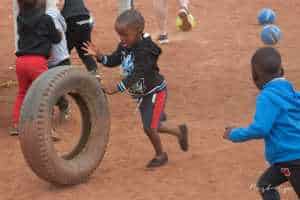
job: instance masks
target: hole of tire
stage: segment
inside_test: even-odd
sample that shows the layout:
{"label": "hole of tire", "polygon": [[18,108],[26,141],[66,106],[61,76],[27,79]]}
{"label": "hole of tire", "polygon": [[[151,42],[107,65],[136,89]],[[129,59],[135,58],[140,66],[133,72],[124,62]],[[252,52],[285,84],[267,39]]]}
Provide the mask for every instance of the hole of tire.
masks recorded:
{"label": "hole of tire", "polygon": [[[52,131],[51,131],[53,143],[58,156],[62,157],[67,160],[71,159],[77,155],[70,155],[75,153],[73,152],[78,150],[79,143],[82,139],[82,126],[83,128],[82,119],[82,113],[80,107],[77,102],[77,99],[72,96],[68,94],[63,96],[63,100],[59,100],[60,103],[56,104],[52,109]],[[76,154],[80,153],[80,151]]]}

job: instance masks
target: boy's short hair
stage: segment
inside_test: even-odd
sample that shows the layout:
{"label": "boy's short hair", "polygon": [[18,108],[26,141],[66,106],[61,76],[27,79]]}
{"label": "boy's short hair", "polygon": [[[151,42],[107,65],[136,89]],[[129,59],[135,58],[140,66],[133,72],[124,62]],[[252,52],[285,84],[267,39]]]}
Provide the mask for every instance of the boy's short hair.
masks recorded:
{"label": "boy's short hair", "polygon": [[256,66],[257,70],[269,75],[274,75],[278,73],[282,68],[281,64],[281,56],[279,52],[275,49],[271,47],[262,47],[264,48],[259,48],[254,54],[251,60],[252,67]]}
{"label": "boy's short hair", "polygon": [[145,22],[144,18],[140,12],[134,9],[129,9],[131,10],[127,10],[120,15],[119,16],[116,21],[116,25],[117,24],[124,26],[129,27],[133,29],[137,30],[137,31],[142,33],[144,30],[145,26]]}

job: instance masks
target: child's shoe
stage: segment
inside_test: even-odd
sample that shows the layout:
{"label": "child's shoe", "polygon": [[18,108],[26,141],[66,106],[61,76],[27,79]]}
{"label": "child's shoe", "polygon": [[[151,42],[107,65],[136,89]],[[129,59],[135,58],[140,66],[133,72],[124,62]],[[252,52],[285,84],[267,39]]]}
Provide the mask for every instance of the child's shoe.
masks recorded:
{"label": "child's shoe", "polygon": [[19,134],[19,130],[17,126],[16,125],[12,125],[14,126],[10,128],[9,132],[10,136],[18,136]]}
{"label": "child's shoe", "polygon": [[146,167],[149,168],[154,168],[159,167],[165,165],[168,161],[168,157],[167,153],[164,152],[162,155],[158,156],[157,156],[150,161],[147,165]]}
{"label": "child's shoe", "polygon": [[166,34],[162,34],[158,36],[157,40],[159,44],[165,44],[169,43],[168,35]]}
{"label": "child's shoe", "polygon": [[184,31],[190,31],[192,28],[192,24],[189,19],[189,12],[187,8],[183,8],[179,10],[178,15],[181,18],[182,22],[181,30]]}
{"label": "child's shoe", "polygon": [[188,151],[189,147],[188,140],[188,129],[186,125],[187,124],[183,124],[179,126],[180,132],[181,132],[181,136],[179,138],[178,136],[178,141],[180,146],[183,152],[184,151]]}

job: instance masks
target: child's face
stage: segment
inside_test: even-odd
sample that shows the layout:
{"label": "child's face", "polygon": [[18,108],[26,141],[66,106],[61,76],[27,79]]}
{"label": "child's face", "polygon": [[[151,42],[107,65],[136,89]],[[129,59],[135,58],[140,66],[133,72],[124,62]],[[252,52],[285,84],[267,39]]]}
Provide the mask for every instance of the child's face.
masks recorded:
{"label": "child's face", "polygon": [[133,28],[126,27],[118,24],[116,24],[115,29],[119,36],[122,44],[125,47],[132,47],[139,39],[140,35],[138,31],[133,29]]}
{"label": "child's face", "polygon": [[65,2],[65,0],[56,0],[56,6],[60,11],[63,10]]}

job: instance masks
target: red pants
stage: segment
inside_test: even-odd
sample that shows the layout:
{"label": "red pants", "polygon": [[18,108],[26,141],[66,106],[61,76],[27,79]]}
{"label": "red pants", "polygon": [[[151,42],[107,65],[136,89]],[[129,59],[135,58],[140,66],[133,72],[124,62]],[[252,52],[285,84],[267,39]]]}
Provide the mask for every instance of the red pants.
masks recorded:
{"label": "red pants", "polygon": [[33,55],[29,55],[27,56],[23,56],[17,57],[16,64],[16,71],[19,87],[18,94],[16,98],[14,107],[13,112],[13,122],[14,124],[18,124],[20,114],[20,110],[25,96],[29,88],[34,80],[42,73],[48,70],[47,61],[46,57],[41,56]]}

